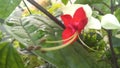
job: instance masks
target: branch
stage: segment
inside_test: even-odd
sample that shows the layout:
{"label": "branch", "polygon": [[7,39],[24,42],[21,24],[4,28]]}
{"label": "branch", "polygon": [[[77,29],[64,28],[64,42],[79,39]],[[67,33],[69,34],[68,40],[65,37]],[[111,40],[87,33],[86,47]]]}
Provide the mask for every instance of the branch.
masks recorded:
{"label": "branch", "polygon": [[[119,68],[117,61],[116,55],[113,47],[112,38],[112,30],[107,30],[109,43],[110,48],[112,56],[111,55],[112,58],[111,63],[113,64],[112,67],[113,68]],[[113,1],[115,0],[111,0],[111,14],[115,13],[114,12],[114,2]]]}
{"label": "branch", "polygon": [[27,9],[30,15],[32,14],[32,13],[27,5],[24,0],[23,1],[23,2]]}
{"label": "branch", "polygon": [[112,56],[111,64],[112,62],[112,65],[113,63],[112,68],[119,68],[118,65],[116,55],[114,51],[113,45],[112,42],[112,30],[109,30],[107,31],[108,35],[109,43]]}

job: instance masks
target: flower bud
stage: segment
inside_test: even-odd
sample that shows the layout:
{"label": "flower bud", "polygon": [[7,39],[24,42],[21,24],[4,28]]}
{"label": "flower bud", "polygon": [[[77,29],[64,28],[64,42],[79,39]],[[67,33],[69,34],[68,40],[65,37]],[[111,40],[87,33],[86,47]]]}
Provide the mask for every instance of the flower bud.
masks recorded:
{"label": "flower bud", "polygon": [[110,14],[107,14],[103,16],[101,20],[101,24],[104,29],[120,29],[120,24],[116,17],[114,15]]}

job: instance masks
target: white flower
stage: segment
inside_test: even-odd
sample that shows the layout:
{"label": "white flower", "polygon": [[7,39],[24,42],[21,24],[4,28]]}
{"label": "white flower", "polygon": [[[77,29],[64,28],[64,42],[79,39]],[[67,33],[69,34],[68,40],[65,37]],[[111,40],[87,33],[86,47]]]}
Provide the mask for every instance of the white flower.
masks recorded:
{"label": "white flower", "polygon": [[107,14],[103,16],[101,20],[101,24],[104,29],[120,29],[120,24],[116,17],[114,15],[110,14]]}
{"label": "white flower", "polygon": [[101,24],[99,20],[93,17],[90,17],[90,18],[87,25],[86,24],[86,28],[93,29],[101,29]]}
{"label": "white flower", "polygon": [[85,28],[85,29],[89,29],[87,28],[92,29],[101,29],[101,25],[99,20],[93,17],[92,16],[92,11],[91,7],[87,4],[86,5],[78,4],[69,4],[61,8],[62,12],[63,10],[63,14],[71,14],[69,15],[73,16],[75,12],[78,8],[83,7],[84,11],[85,11],[86,15],[88,18],[88,23]]}

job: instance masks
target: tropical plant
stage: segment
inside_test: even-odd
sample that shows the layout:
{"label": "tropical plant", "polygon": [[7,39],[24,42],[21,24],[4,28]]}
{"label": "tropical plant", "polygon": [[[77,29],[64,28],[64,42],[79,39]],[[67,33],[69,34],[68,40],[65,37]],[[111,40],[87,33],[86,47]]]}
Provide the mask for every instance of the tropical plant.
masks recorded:
{"label": "tropical plant", "polygon": [[35,0],[1,0],[0,3],[0,24],[1,22],[0,29],[0,68],[38,68],[43,66],[46,68],[119,68],[120,66],[120,49],[119,51],[120,45],[120,22],[119,24],[120,19],[119,12],[120,14],[119,8],[120,10],[120,0],[73,0],[75,1],[69,0],[62,0],[58,1],[48,0],[43,0],[44,3],[40,2],[38,1],[40,0],[33,1]]}

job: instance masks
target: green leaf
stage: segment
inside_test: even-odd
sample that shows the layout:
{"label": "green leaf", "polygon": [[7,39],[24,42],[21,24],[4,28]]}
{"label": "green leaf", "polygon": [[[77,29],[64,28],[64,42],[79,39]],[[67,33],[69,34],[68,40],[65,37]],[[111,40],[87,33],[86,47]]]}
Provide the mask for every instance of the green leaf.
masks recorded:
{"label": "green leaf", "polygon": [[10,15],[13,10],[14,10],[16,6],[18,6],[21,0],[0,0],[0,18],[3,18],[4,19]]}
{"label": "green leaf", "polygon": [[0,59],[0,68],[24,68],[23,62],[22,62],[21,58],[15,49],[14,49],[12,44],[8,42],[4,42],[0,43],[0,56],[1,54]]}
{"label": "green leaf", "polygon": [[[76,0],[76,2],[74,3],[79,4],[88,4],[93,7],[95,8],[93,9],[99,12],[99,13],[103,15],[104,14],[110,13],[110,1],[106,0]],[[104,10],[103,11],[103,9],[104,9]]]}
{"label": "green leaf", "polygon": [[[16,20],[15,18],[15,21],[10,21],[10,19],[7,23],[7,24],[4,25],[8,32],[14,37],[16,38],[14,39],[16,39],[24,45],[28,46],[33,45],[38,45],[38,43],[40,43],[41,38],[45,37],[45,35],[48,35],[46,34],[55,31],[52,29],[58,29],[59,25],[58,27],[57,25],[52,23],[54,21],[52,21],[48,18],[43,16],[37,15],[30,15],[32,16],[25,17],[19,20],[18,19]],[[12,23],[12,25],[10,25],[8,24]]]}
{"label": "green leaf", "polygon": [[112,42],[114,47],[120,47],[120,38],[118,38],[114,36],[112,36]]}
{"label": "green leaf", "polygon": [[120,30],[113,30],[112,35],[113,33],[112,38],[112,42],[114,47],[120,47]]}
{"label": "green leaf", "polygon": [[62,0],[62,3],[66,5],[67,4],[69,0]]}
{"label": "green leaf", "polygon": [[120,14],[119,16],[120,12],[120,8],[119,8],[115,11],[115,15],[120,22]]}
{"label": "green leaf", "polygon": [[36,53],[43,58],[48,61],[55,65],[59,68],[107,68],[103,66],[104,67],[99,66],[95,60],[90,54],[91,53],[89,53],[80,45],[78,44],[80,43],[76,43],[73,45],[71,45],[63,49],[57,51],[53,51],[44,53],[38,52],[40,51],[35,51],[35,53]]}
{"label": "green leaf", "polygon": [[42,58],[35,55],[25,55],[27,54],[23,55],[22,60],[23,58],[24,63],[26,68],[33,68],[41,66],[45,64],[44,60],[42,59],[40,59]]}
{"label": "green leaf", "polygon": [[89,4],[100,3],[104,1],[105,0],[76,0],[75,4],[76,3],[83,4]]}

